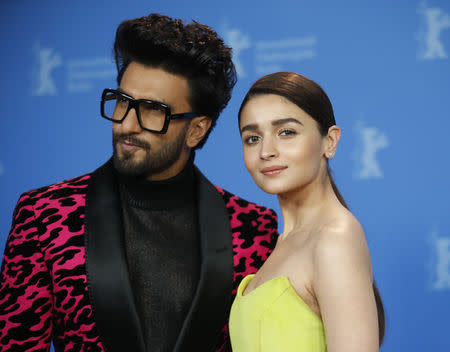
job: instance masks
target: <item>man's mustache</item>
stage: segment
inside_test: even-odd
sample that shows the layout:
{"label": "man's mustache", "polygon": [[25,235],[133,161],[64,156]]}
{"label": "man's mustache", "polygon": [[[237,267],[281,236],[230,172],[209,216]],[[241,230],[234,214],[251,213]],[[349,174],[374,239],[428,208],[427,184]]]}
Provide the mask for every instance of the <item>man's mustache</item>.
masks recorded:
{"label": "man's mustache", "polygon": [[150,150],[150,146],[147,142],[142,140],[138,138],[132,134],[121,134],[117,133],[119,134],[114,134],[113,137],[114,144],[116,144],[120,142],[125,141],[129,143],[145,149]]}

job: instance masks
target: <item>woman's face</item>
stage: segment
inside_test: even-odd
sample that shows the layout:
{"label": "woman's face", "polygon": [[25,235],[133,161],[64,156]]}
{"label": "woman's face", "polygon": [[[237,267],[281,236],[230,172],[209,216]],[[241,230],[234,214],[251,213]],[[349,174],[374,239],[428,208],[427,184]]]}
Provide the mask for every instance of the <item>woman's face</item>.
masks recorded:
{"label": "woman's face", "polygon": [[285,98],[274,94],[266,94],[253,96],[246,104],[241,112],[240,128],[243,145],[243,153],[245,165],[258,186],[266,192],[273,194],[281,194],[300,189],[320,179],[320,176],[326,174],[326,161],[324,154],[327,149],[326,139],[320,134],[316,121],[300,108]]}

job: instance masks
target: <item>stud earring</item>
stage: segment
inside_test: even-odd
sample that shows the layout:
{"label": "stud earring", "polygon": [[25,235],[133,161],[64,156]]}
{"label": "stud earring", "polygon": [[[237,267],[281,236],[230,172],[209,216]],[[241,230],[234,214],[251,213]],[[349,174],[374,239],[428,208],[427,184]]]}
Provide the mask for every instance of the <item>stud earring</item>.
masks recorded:
{"label": "stud earring", "polygon": [[328,152],[328,156],[330,157],[334,154],[332,152]]}

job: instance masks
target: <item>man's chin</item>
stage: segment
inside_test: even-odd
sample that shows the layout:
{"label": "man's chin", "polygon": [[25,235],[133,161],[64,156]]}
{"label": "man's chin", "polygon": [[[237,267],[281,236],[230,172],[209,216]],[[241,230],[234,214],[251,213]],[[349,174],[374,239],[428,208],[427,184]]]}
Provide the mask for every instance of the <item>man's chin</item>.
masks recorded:
{"label": "man's chin", "polygon": [[147,163],[141,158],[139,158],[132,154],[127,153],[124,155],[119,155],[115,154],[113,160],[115,169],[120,173],[128,175],[140,176],[145,174],[147,170]]}

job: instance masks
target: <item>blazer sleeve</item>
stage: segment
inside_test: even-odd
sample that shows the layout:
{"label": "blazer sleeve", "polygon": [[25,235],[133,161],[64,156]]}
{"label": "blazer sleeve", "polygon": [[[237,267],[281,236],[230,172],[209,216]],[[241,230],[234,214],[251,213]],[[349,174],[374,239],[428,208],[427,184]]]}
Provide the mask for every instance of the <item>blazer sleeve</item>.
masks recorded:
{"label": "blazer sleeve", "polygon": [[269,255],[274,249],[279,236],[278,229],[278,217],[276,213],[273,209],[268,209],[269,214],[268,215],[269,223],[267,226],[269,234],[268,233],[269,249]]}
{"label": "blazer sleeve", "polygon": [[275,247],[279,235],[278,230],[278,218],[276,213],[273,209],[261,207],[260,214],[258,220],[258,230],[266,234],[259,243],[259,249],[263,255],[262,262],[259,263],[260,267],[263,263],[273,251]]}
{"label": "blazer sleeve", "polygon": [[36,220],[33,202],[28,194],[23,194],[20,198],[14,212],[11,229],[6,244],[1,268],[0,285],[0,341],[1,351],[49,351],[51,341],[52,319],[51,276],[44,260],[44,255],[42,251],[39,233],[39,225]]}

